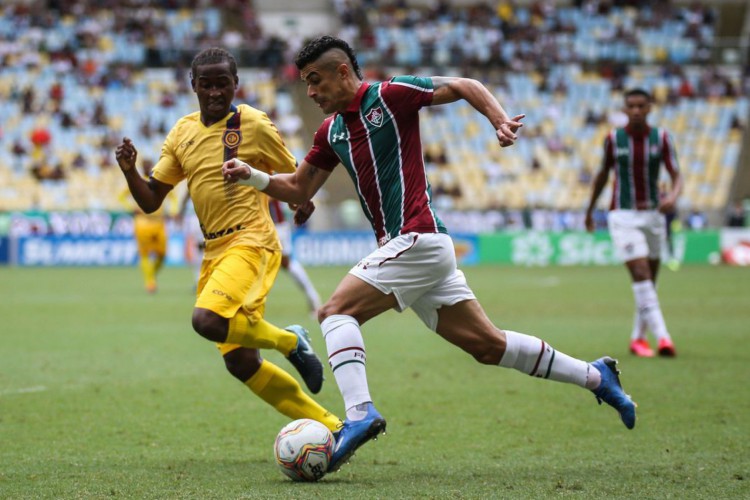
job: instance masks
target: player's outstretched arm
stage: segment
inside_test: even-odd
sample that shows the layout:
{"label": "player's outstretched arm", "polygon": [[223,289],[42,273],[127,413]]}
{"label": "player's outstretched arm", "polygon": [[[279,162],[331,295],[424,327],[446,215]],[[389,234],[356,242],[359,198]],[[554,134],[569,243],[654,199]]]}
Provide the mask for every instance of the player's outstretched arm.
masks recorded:
{"label": "player's outstretched arm", "polygon": [[146,180],[139,174],[136,168],[137,151],[131,140],[125,137],[120,145],[117,146],[115,153],[116,159],[127,181],[129,189],[133,197],[141,209],[147,213],[151,213],[158,209],[166,196],[172,188],[172,186],[152,179]]}
{"label": "player's outstretched arm", "polygon": [[518,138],[516,131],[524,125],[520,121],[525,117],[524,113],[511,118],[502,107],[497,100],[481,82],[468,78],[434,76],[432,79],[434,88],[433,105],[445,104],[463,99],[487,118],[495,129],[497,138],[501,147],[507,147],[513,145]]}
{"label": "player's outstretched arm", "polygon": [[318,168],[303,160],[299,167],[294,173],[270,175],[247,164],[236,158],[223,163],[222,170],[225,180],[251,186],[281,201],[301,205],[310,200],[327,179],[331,173]]}

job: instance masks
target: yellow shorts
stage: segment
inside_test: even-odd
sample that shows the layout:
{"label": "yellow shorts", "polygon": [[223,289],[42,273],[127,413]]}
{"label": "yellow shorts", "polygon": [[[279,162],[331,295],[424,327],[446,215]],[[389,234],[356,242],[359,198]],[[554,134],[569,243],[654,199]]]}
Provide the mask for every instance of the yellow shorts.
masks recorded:
{"label": "yellow shorts", "polygon": [[147,257],[151,254],[156,254],[162,256],[166,255],[167,238],[166,231],[166,226],[163,220],[136,216],[134,222],[134,232],[140,257]]}
{"label": "yellow shorts", "polygon": [[[225,318],[231,318],[241,310],[248,318],[251,323],[255,323],[263,317],[267,295],[274,284],[281,262],[281,253],[258,247],[237,246],[230,248],[217,258],[203,261],[197,289],[197,299],[194,307],[207,309]],[[223,355],[242,346],[222,343],[216,344]]]}

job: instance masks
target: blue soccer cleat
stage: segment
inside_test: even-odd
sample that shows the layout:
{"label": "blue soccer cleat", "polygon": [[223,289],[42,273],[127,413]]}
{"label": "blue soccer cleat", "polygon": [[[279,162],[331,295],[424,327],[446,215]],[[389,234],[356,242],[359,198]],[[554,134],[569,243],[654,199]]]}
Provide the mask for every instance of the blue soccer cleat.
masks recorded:
{"label": "blue soccer cleat", "polygon": [[376,439],[377,435],[385,432],[386,426],[386,421],[379,413],[371,402],[367,402],[367,414],[364,419],[355,421],[346,419],[342,428],[334,434],[336,442],[333,455],[329,463],[328,472],[337,471],[352,457],[358,448],[371,439]]}
{"label": "blue soccer cleat", "polygon": [[291,351],[287,358],[297,370],[304,381],[308,388],[313,394],[317,394],[321,389],[324,378],[323,375],[323,367],[319,359],[313,350],[307,330],[299,325],[286,326],[285,330],[295,334],[298,339],[298,343],[295,349]]}
{"label": "blue soccer cleat", "polygon": [[605,402],[617,410],[623,422],[628,429],[633,429],[635,425],[636,415],[635,411],[636,405],[629,396],[623,390],[618,376],[617,361],[609,357],[603,357],[591,363],[601,374],[601,382],[598,388],[592,390],[599,403]]}

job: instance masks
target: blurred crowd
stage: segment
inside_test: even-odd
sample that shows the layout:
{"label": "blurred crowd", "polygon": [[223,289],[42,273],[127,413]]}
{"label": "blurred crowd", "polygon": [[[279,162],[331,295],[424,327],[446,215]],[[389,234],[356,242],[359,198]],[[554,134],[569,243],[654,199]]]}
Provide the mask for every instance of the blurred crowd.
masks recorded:
{"label": "blurred crowd", "polygon": [[447,0],[439,0],[416,8],[406,1],[381,2],[373,0],[337,0],[335,4],[343,26],[342,37],[358,41],[360,53],[368,59],[374,59],[385,65],[455,67],[496,66],[518,71],[536,70],[553,64],[582,63],[609,60],[621,63],[707,62],[714,34],[715,12],[698,1],[686,7],[673,7],[669,1],[636,1],[579,0],[568,6],[549,0],[538,0],[522,5],[512,1],[480,2],[460,7]]}
{"label": "blurred crowd", "polygon": [[[134,136],[151,151],[158,151],[161,139],[178,117],[196,107],[189,87],[188,68],[194,52],[209,45],[223,45],[236,54],[240,66],[258,68],[259,83],[241,86],[237,100],[266,109],[285,134],[298,135],[303,125],[285,93],[286,84],[298,77],[291,61],[302,40],[265,33],[251,0],[51,0],[3,3],[0,7],[0,110],[5,118],[0,127],[0,175],[8,208],[60,208],[78,199],[71,185],[83,176],[96,176],[115,167],[111,151],[122,135]],[[581,110],[581,127],[609,127],[622,119],[610,102],[624,87],[636,81],[652,88],[658,104],[677,108],[684,101],[712,101],[742,99],[750,93],[748,72],[738,67],[733,72],[710,63],[716,16],[709,3],[695,2],[687,6],[674,6],[669,2],[580,0],[562,8],[550,0],[521,3],[505,0],[457,6],[446,0],[411,5],[409,1],[334,0],[331,7],[340,20],[339,36],[352,42],[369,78],[384,78],[395,72],[421,72],[427,66],[433,75],[443,71],[477,77],[528,110],[540,120],[530,120],[524,133],[533,145],[543,143],[545,155],[574,157],[580,153],[562,132],[542,126],[569,113],[563,101],[591,103]],[[462,209],[467,187],[457,183],[448,165],[461,160],[429,146],[428,159],[438,201],[447,209]],[[518,172],[487,156],[477,166],[487,186],[515,180]],[[531,174],[548,170],[548,161],[533,148],[522,152],[519,160]],[[716,118],[730,130],[742,130],[746,116],[739,111],[728,117],[722,108]],[[580,159],[572,159],[577,185],[588,186],[592,165]],[[29,181],[46,183],[52,196],[24,196],[17,193],[30,187]],[[81,205],[107,209],[110,196],[89,192]],[[536,196],[520,201],[531,206],[557,208],[547,198]],[[634,67],[645,65],[654,68],[645,80],[634,79]],[[108,180],[97,183],[106,193]],[[487,202],[485,208],[497,208],[497,203]]]}

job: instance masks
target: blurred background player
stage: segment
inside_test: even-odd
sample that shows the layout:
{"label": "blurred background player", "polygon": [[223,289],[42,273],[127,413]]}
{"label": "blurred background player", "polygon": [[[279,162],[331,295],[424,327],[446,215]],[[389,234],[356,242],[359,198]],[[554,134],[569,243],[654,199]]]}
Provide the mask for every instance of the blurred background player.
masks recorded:
{"label": "blurred background player", "polygon": [[[125,189],[119,196],[124,206],[133,211],[134,219],[134,236],[137,244],[140,266],[143,274],[145,290],[150,293],[155,293],[158,287],[157,276],[166,258],[167,244],[167,235],[165,209],[161,207],[152,213],[147,213],[134,203],[129,190]],[[149,179],[154,163],[149,159],[144,159],[142,163],[143,178]],[[167,198],[172,201],[173,196]]]}
{"label": "blurred background player", "polygon": [[[636,313],[630,347],[631,352],[637,356],[650,357],[655,354],[643,334],[642,321],[655,336],[658,343],[658,353],[663,356],[675,356],[676,352],[661,310],[655,286],[666,229],[665,214],[674,211],[678,197],[682,189],[682,180],[673,140],[666,129],[648,126],[647,116],[651,110],[651,95],[643,89],[631,89],[624,94],[624,112],[629,120],[624,127],[613,129],[605,138],[602,164],[593,181],[591,197],[585,217],[587,231],[595,230],[593,212],[597,201],[607,183],[610,171],[615,173],[613,193],[608,216],[608,227],[617,254],[624,262],[631,276],[636,308]],[[662,164],[671,179],[671,188],[660,197],[658,181]]]}
{"label": "blurred background player", "polygon": [[216,342],[228,372],[279,412],[293,419],[308,418],[319,421],[335,432],[341,421],[303,392],[298,382],[283,369],[260,356],[260,349],[273,349],[281,353],[298,371],[312,393],[320,392],[323,380],[322,364],[313,351],[307,331],[297,324],[282,329],[263,319],[267,295],[277,275],[281,259],[281,248],[269,213],[267,196],[252,188],[224,182],[221,162],[233,158],[241,158],[267,171],[294,172],[297,162],[286,147],[277,129],[265,113],[246,104],[233,105],[239,82],[236,60],[227,50],[212,47],[199,52],[192,60],[190,82],[199,104],[200,111],[189,114],[178,120],[163,143],[160,158],[148,180],[144,180],[135,170],[137,151],[131,140],[125,137],[116,149],[116,158],[133,197],[146,213],[157,210],[173,187],[185,179],[206,239],[206,245],[192,318],[193,329],[204,338]]}
{"label": "blurred background player", "polygon": [[311,281],[306,271],[300,262],[294,258],[292,247],[292,225],[284,212],[282,204],[277,199],[269,198],[269,207],[271,216],[275,224],[276,228],[282,247],[282,255],[281,268],[288,272],[299,288],[304,292],[307,302],[311,317],[317,318],[317,311],[321,305],[320,297],[315,287]]}

